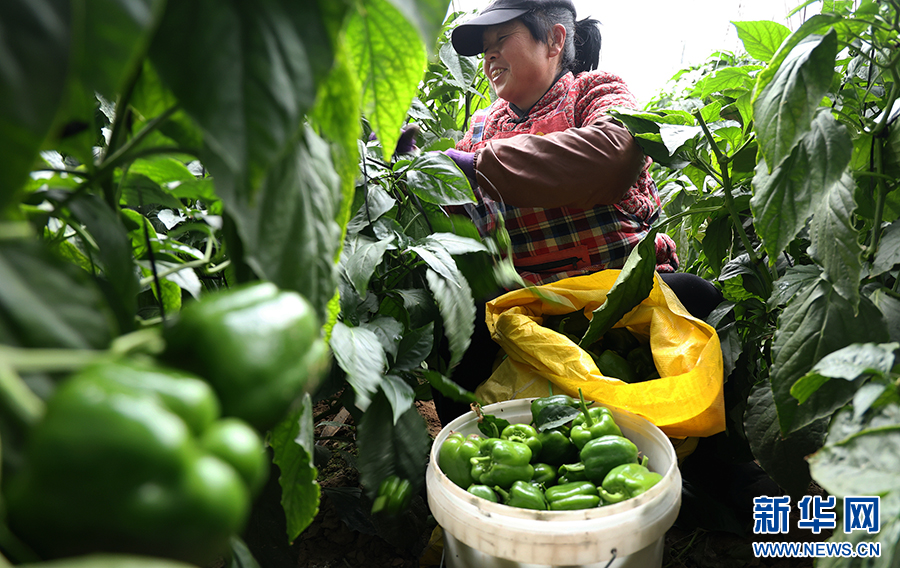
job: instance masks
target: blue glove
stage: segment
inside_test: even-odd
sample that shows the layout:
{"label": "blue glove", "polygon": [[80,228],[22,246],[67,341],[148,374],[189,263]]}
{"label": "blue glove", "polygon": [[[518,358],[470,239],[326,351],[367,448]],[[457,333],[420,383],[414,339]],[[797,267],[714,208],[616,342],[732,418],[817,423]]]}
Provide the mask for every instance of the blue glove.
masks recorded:
{"label": "blue glove", "polygon": [[465,152],[454,149],[449,149],[442,152],[446,155],[451,158],[470,181],[471,185],[474,186],[477,184],[475,172],[475,166],[474,162],[475,156],[475,152]]}

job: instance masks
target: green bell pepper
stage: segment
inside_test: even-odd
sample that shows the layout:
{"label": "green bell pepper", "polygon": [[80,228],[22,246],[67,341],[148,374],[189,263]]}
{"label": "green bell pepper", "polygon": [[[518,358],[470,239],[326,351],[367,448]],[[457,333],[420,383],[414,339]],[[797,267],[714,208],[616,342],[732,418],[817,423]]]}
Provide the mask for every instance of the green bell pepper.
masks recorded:
{"label": "green bell pepper", "polygon": [[529,482],[533,478],[534,468],[530,463],[532,455],[531,450],[526,444],[519,442],[492,438],[487,440],[482,444],[479,456],[470,460],[472,465],[471,474],[476,483],[491,486],[499,486],[505,489],[510,488],[515,481]]}
{"label": "green bell pepper", "polygon": [[557,484],[564,484],[576,481],[583,481],[587,480],[587,476],[585,472],[585,468],[584,464],[580,462],[561,465],[558,470]]}
{"label": "green bell pepper", "polygon": [[494,503],[498,503],[499,501],[497,495],[491,487],[484,485],[478,485],[474,484],[468,487],[467,492],[468,492],[476,496],[487,500]]}
{"label": "green bell pepper", "polygon": [[601,485],[607,474],[616,466],[629,463],[638,463],[638,449],[633,442],[622,436],[612,435],[606,435],[589,441],[581,450],[580,454],[581,460],[585,467],[585,474],[588,480]]}
{"label": "green bell pepper", "polygon": [[472,485],[475,481],[471,474],[472,465],[470,460],[479,455],[483,439],[476,434],[465,436],[458,432],[454,432],[444,440],[438,454],[438,466],[453,483],[464,489]]}
{"label": "green bell pepper", "polygon": [[498,486],[494,488],[501,496],[503,500],[503,504],[514,507],[538,510],[547,510],[548,507],[546,499],[542,491],[538,488],[525,481],[515,481],[511,486],[508,491],[504,488]]}
{"label": "green bell pepper", "polygon": [[605,376],[619,379],[627,383],[633,383],[637,382],[637,375],[625,357],[610,349],[606,349],[599,356],[595,358],[595,362],[600,373]]}
{"label": "green bell pepper", "polygon": [[637,377],[637,382],[641,382],[655,379],[661,377],[654,363],[651,347],[649,343],[640,346],[628,352],[626,358],[628,362],[634,370]]}
{"label": "green bell pepper", "polygon": [[534,471],[531,483],[547,486],[553,485],[556,481],[557,475],[557,468],[552,465],[545,463],[533,463]]}
{"label": "green bell pepper", "polygon": [[576,416],[573,421],[570,433],[570,438],[579,451],[591,440],[608,435],[621,435],[621,431],[608,408],[600,407],[588,409],[584,401],[583,395],[579,389],[582,406],[582,412]]}
{"label": "green bell pepper", "polygon": [[606,475],[598,492],[607,503],[617,503],[642,494],[655,485],[662,479],[662,475],[658,473],[649,471],[646,467],[646,457],[643,464],[633,463],[623,464],[615,467]]}
{"label": "green bell pepper", "polygon": [[532,462],[536,462],[540,455],[542,448],[542,443],[538,436],[538,432],[533,426],[522,423],[517,424],[511,424],[503,429],[500,436],[501,439],[519,442],[526,444],[532,450]]}
{"label": "green bell pepper", "polygon": [[210,386],[199,378],[146,363],[105,361],[85,368],[61,382],[47,403],[45,415],[30,432],[22,465],[10,479],[5,493],[9,526],[34,551],[46,559],[98,552],[122,552],[167,557],[205,565],[228,549],[230,536],[241,532],[248,517],[252,497],[266,476],[267,458],[261,438],[250,426],[239,422],[218,423],[218,403]]}
{"label": "green bell pepper", "polygon": [[573,510],[597,507],[601,501],[597,486],[588,481],[576,481],[549,488],[545,492],[545,496],[548,502],[550,510]]}
{"label": "green bell pepper", "polygon": [[223,414],[243,419],[262,432],[269,429],[282,419],[293,402],[304,393],[312,390],[327,367],[329,359],[328,349],[322,337],[319,319],[314,309],[304,297],[293,291],[281,290],[270,282],[254,282],[214,293],[186,305],[173,323],[164,329],[165,350],[161,357],[168,364],[196,373],[212,385],[221,403]]}
{"label": "green bell pepper", "polygon": [[569,435],[569,427],[562,427],[550,429],[539,432],[538,437],[542,447],[540,457],[541,461],[557,466],[577,460],[578,449],[572,441]]}
{"label": "green bell pepper", "polygon": [[381,514],[389,516],[395,516],[401,513],[407,509],[411,502],[413,492],[411,483],[408,479],[402,478],[396,475],[390,475],[381,482],[376,497],[373,502],[371,510],[371,515],[376,515]]}

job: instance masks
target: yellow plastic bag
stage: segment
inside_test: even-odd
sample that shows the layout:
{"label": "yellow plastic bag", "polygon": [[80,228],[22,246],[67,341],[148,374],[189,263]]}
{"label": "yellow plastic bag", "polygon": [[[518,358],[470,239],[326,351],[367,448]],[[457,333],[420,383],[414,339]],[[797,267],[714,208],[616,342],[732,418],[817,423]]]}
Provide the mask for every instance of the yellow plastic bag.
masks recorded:
{"label": "yellow plastic bag", "polygon": [[631,384],[601,375],[590,355],[564,335],[541,325],[544,315],[560,315],[582,309],[587,317],[604,302],[620,271],[606,270],[594,274],[570,278],[540,287],[540,296],[527,288],[507,293],[486,304],[486,322],[493,338],[508,355],[474,394],[488,403],[517,398],[546,396],[551,392],[577,396],[580,387],[586,398],[643,416],[673,438],[710,436],[725,429],[723,390],[723,361],[719,340],[714,328],[689,314],[669,287],[656,274],[650,296],[620,320],[614,327],[627,327],[633,334],[650,342],[655,364],[662,378],[640,383]]}

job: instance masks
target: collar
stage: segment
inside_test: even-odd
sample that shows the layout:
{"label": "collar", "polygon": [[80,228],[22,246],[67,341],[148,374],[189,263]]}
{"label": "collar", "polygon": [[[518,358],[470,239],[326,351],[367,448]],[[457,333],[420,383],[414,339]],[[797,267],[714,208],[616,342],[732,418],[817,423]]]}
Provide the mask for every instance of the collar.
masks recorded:
{"label": "collar", "polygon": [[564,70],[559,73],[550,87],[533,106],[528,109],[524,110],[509,102],[509,109],[517,116],[510,121],[515,124],[520,124],[526,121],[532,111],[541,108],[551,101],[547,100],[548,95],[563,78],[572,73],[568,70]]}

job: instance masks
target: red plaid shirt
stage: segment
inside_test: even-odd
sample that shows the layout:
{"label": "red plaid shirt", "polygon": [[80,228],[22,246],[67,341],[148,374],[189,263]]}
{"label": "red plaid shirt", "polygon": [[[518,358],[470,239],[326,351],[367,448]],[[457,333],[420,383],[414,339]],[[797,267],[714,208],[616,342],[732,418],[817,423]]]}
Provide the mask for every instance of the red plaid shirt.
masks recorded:
{"label": "red plaid shirt", "polygon": [[[597,206],[591,209],[514,207],[495,202],[476,187],[477,204],[465,208],[485,235],[495,229],[498,213],[502,215],[511,240],[514,265],[524,279],[535,284],[544,284],[564,278],[623,266],[630,252],[648,232],[653,222],[658,219],[660,203],[656,187],[645,167],[638,180],[618,204]],[[471,127],[457,146],[458,150],[472,152],[484,147],[491,138],[508,138],[517,134],[541,134],[589,125],[604,117],[609,109],[616,106],[635,107],[636,101],[618,76],[594,70],[574,76],[570,73],[564,74],[530,111],[523,122],[506,101],[498,100],[489,108],[476,114]],[[678,264],[674,243],[668,236],[660,234],[657,239],[657,269],[661,272],[674,272]],[[535,156],[535,167],[540,167],[541,160],[552,160],[553,156]]]}

